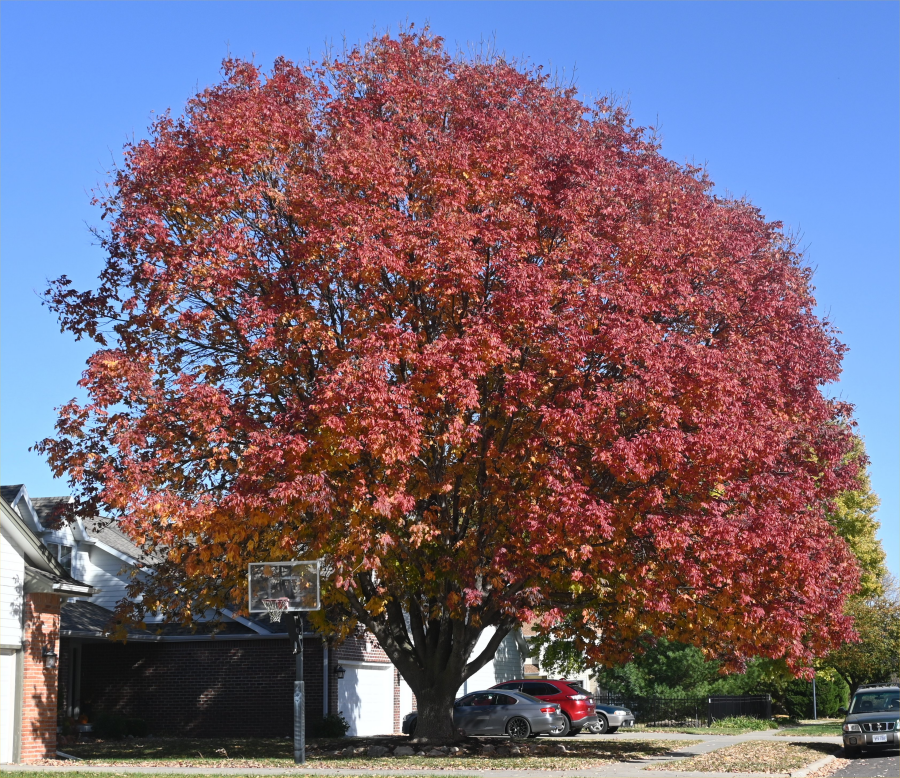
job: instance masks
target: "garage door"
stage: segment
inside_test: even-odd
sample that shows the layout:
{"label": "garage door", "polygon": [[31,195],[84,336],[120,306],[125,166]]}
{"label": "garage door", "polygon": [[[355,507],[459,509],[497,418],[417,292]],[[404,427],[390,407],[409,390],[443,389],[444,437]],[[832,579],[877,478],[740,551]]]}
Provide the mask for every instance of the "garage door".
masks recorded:
{"label": "garage door", "polygon": [[393,733],[394,711],[394,680],[393,665],[388,664],[380,666],[363,665],[357,666],[345,666],[346,673],[343,679],[338,680],[338,709],[350,724],[349,735],[356,736],[389,735]]}
{"label": "garage door", "polygon": [[11,763],[13,759],[13,742],[15,722],[15,682],[16,654],[14,650],[1,649],[0,654],[0,763]]}

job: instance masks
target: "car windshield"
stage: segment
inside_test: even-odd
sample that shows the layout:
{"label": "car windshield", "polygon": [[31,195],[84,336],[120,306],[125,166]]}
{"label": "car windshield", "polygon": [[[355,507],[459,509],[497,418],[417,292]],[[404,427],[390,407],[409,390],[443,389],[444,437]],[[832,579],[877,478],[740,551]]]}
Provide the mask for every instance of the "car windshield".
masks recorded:
{"label": "car windshield", "polygon": [[892,711],[900,711],[900,690],[892,689],[893,690],[875,691],[857,693],[854,697],[850,709],[850,714],[857,714]]}

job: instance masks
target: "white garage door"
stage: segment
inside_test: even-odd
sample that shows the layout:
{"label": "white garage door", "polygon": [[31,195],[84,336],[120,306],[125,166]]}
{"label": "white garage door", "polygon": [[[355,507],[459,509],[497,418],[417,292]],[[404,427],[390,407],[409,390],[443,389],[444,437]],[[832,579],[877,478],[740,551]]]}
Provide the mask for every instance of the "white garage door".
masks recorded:
{"label": "white garage door", "polygon": [[13,759],[13,743],[15,720],[14,712],[15,708],[15,683],[16,651],[3,649],[0,652],[0,763],[11,763]]}
{"label": "white garage door", "polygon": [[387,735],[393,733],[394,709],[394,680],[393,665],[387,664],[382,666],[345,666],[346,673],[343,679],[338,680],[338,709],[344,716],[350,725],[348,735],[357,736]]}

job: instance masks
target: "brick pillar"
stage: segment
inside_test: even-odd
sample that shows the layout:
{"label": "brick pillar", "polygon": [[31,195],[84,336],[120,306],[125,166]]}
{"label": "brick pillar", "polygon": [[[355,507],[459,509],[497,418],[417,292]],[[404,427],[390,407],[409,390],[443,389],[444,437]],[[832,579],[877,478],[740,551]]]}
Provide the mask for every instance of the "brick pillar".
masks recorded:
{"label": "brick pillar", "polygon": [[22,707],[22,725],[21,762],[33,762],[40,759],[55,758],[57,745],[57,670],[44,668],[43,650],[46,646],[59,655],[59,627],[60,599],[57,595],[45,593],[25,594],[25,611],[23,664],[24,676]]}
{"label": "brick pillar", "polygon": [[402,725],[401,718],[401,712],[400,708],[401,704],[400,695],[400,679],[401,677],[398,670],[394,667],[394,688],[393,705],[394,711],[393,734],[400,734]]}

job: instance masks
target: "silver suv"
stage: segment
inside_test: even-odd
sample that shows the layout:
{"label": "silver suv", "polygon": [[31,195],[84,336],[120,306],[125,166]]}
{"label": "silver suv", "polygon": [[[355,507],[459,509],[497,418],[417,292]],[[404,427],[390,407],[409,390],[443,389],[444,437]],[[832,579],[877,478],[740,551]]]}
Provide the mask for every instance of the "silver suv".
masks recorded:
{"label": "silver suv", "polygon": [[897,748],[900,742],[900,688],[897,684],[869,684],[858,687],[851,702],[849,710],[840,707],[839,712],[844,713],[845,717],[842,729],[843,743],[846,754],[851,755],[863,748]]}

